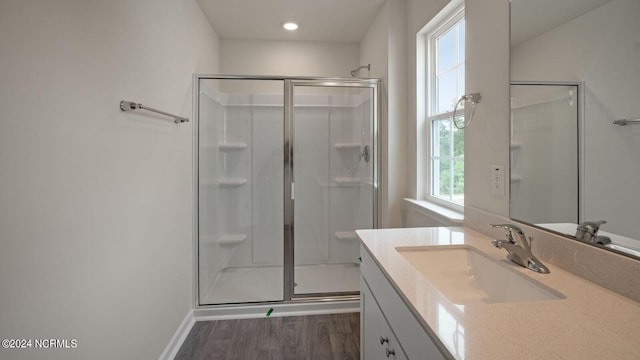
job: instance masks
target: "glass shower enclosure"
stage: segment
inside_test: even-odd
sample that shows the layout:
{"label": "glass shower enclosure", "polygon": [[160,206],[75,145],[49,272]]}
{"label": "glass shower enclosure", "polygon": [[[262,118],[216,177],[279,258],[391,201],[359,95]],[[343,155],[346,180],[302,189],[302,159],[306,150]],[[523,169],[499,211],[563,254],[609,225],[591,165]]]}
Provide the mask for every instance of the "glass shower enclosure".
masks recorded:
{"label": "glass shower enclosure", "polygon": [[377,131],[379,79],[332,79],[195,75],[195,176],[198,306],[210,305],[275,302],[357,295],[359,290],[359,244],[354,230],[377,227]]}

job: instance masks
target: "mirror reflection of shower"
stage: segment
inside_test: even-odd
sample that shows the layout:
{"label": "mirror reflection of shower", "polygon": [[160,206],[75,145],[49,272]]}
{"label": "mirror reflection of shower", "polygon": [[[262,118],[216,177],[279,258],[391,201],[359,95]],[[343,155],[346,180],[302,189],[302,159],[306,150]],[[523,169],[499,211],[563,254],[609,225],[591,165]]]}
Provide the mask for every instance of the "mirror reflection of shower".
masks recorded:
{"label": "mirror reflection of shower", "polygon": [[371,65],[369,64],[365,65],[362,65],[355,69],[350,71],[351,76],[355,78],[358,77],[360,70],[365,69],[367,69],[368,73],[367,72],[367,77],[370,77],[370,73]]}

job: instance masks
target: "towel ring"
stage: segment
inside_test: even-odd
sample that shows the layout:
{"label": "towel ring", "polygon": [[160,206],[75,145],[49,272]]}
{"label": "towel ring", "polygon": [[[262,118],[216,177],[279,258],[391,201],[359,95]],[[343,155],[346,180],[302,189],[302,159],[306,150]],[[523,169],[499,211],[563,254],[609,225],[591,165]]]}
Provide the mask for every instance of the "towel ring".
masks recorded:
{"label": "towel ring", "polygon": [[[469,126],[474,117],[476,105],[479,103],[481,98],[480,93],[472,93],[461,96],[454,107],[453,116],[453,120],[454,126],[458,129],[463,129]],[[456,114],[458,106],[462,101],[467,102],[471,102],[472,106],[471,114],[468,123],[466,120],[462,126],[458,125],[456,118]]]}

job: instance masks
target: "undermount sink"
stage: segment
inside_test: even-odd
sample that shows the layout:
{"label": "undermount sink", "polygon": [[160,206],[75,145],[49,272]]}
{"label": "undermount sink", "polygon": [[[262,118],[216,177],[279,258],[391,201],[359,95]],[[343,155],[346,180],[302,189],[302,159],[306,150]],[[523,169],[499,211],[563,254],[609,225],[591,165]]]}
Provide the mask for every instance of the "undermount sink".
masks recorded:
{"label": "undermount sink", "polygon": [[566,298],[564,295],[510,268],[506,265],[494,260],[472,247],[463,245],[412,247],[397,247],[397,251],[440,292],[455,304],[492,303],[556,300]]}

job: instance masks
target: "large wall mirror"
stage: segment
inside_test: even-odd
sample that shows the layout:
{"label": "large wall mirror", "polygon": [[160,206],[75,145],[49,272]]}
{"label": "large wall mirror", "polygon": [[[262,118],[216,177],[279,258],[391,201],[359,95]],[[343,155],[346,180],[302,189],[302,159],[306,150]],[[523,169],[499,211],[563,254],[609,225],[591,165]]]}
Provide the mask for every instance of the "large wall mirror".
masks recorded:
{"label": "large wall mirror", "polygon": [[511,0],[511,169],[510,218],[537,226],[598,246],[640,258],[640,20],[640,0]]}

